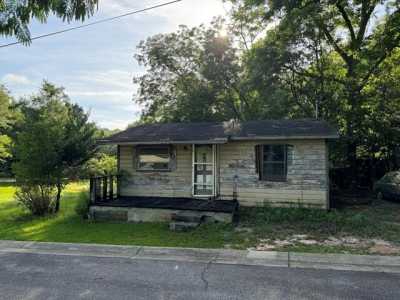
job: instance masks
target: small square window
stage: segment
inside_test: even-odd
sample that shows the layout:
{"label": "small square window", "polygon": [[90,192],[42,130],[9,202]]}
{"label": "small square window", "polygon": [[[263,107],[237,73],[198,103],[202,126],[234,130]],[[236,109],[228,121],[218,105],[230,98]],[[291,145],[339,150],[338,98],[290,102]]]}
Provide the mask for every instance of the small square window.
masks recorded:
{"label": "small square window", "polygon": [[156,147],[152,146],[141,146],[136,148],[137,150],[137,170],[148,171],[168,171],[170,168],[170,148],[167,146],[160,146]]}
{"label": "small square window", "polygon": [[260,178],[261,180],[272,181],[286,181],[287,173],[287,145],[262,145],[260,148],[261,152],[260,159],[261,157],[260,168],[261,175]]}

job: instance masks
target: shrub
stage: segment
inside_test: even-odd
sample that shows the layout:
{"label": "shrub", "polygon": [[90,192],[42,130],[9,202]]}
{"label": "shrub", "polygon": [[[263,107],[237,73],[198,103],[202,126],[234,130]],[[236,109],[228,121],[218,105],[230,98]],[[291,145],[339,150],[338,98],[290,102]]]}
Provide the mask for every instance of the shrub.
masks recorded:
{"label": "shrub", "polygon": [[57,190],[54,186],[36,185],[24,185],[19,186],[16,192],[15,198],[21,205],[27,209],[34,215],[43,215],[54,212],[56,203]]}
{"label": "shrub", "polygon": [[83,191],[79,194],[78,201],[75,207],[75,211],[77,214],[78,215],[87,220],[89,212],[90,200],[89,194],[87,191]]}

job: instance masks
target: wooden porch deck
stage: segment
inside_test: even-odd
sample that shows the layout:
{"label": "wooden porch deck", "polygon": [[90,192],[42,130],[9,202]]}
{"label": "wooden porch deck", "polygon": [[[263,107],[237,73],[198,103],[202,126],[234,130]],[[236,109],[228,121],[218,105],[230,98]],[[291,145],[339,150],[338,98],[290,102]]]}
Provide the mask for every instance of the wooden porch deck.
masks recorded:
{"label": "wooden porch deck", "polygon": [[175,210],[209,212],[234,214],[237,210],[239,205],[237,200],[226,200],[204,199],[185,197],[163,197],[125,196],[121,196],[118,191],[118,176],[107,176],[103,177],[90,178],[90,197],[92,206],[110,207],[133,208],[166,209]]}
{"label": "wooden porch deck", "polygon": [[98,200],[95,205],[99,206],[118,207],[152,208],[159,209],[187,210],[229,213],[234,213],[238,207],[238,202],[235,200],[212,200],[189,198],[152,197],[135,197],[119,196],[118,198],[110,201],[104,201]]}

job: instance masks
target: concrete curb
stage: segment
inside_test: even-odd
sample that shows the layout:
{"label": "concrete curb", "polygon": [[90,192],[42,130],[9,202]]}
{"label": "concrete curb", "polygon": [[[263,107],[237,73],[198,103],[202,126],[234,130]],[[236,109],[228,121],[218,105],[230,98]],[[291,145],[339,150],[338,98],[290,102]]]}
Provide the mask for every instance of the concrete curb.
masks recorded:
{"label": "concrete curb", "polygon": [[7,253],[25,253],[47,255],[87,256],[109,258],[117,258],[150,260],[183,261],[205,263],[266,266],[296,268],[328,269],[337,270],[366,271],[394,273],[400,273],[400,256],[351,255],[347,254],[318,254],[285,252],[242,250],[210,249],[184,248],[152,247],[110,245],[63,243],[37,242],[25,242],[0,240],[0,255]]}

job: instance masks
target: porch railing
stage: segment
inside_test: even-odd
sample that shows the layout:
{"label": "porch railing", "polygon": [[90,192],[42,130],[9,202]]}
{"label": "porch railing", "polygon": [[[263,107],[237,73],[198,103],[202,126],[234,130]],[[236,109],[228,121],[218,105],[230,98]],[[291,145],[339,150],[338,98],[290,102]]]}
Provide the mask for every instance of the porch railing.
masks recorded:
{"label": "porch railing", "polygon": [[90,177],[90,200],[93,205],[99,202],[110,202],[119,197],[119,175],[110,175],[106,176]]}

